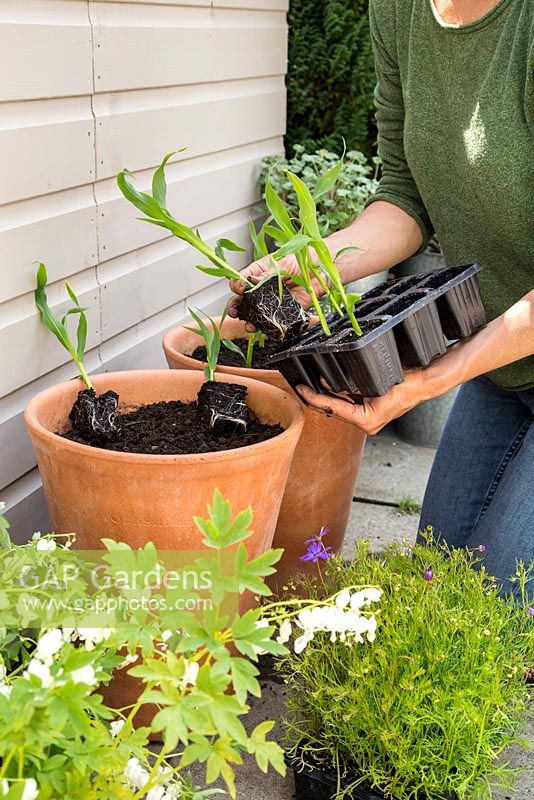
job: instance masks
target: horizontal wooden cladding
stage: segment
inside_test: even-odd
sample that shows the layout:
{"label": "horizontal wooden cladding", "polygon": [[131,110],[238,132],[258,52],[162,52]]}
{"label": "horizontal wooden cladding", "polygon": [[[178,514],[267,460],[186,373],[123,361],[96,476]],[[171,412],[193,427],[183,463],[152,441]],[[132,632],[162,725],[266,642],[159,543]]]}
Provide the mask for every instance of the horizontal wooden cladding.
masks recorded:
{"label": "horizontal wooden cladding", "polygon": [[[137,4],[148,5],[187,6],[213,8],[226,8],[265,11],[277,10],[284,11],[288,11],[289,0],[115,0],[116,3],[120,3],[132,5]],[[109,0],[88,0],[91,2],[105,2],[109,3]]]}
{"label": "horizontal wooden cladding", "polygon": [[28,100],[40,98],[89,94],[92,90],[92,55],[91,34],[87,3],[79,0],[1,0],[0,9],[0,101]]}
{"label": "horizontal wooden cladding", "polygon": [[[184,299],[214,284],[214,278],[206,275],[194,268],[205,260],[197,252],[174,236],[101,266],[99,270],[101,289],[101,305],[104,322],[101,336],[105,340],[135,325],[138,320],[149,318]],[[232,255],[232,263],[237,269],[244,268],[250,261],[248,222],[249,215],[255,213],[252,207],[202,227],[201,232],[204,239],[213,246],[218,238],[228,237],[247,248],[249,252]],[[228,293],[227,285],[220,289]]]}
{"label": "horizontal wooden cladding", "polygon": [[128,92],[121,95],[103,95],[95,97],[96,137],[98,157],[97,168],[98,180],[114,176],[124,167],[134,165],[137,170],[146,169],[158,163],[164,153],[186,146],[186,152],[176,155],[176,160],[236,147],[251,142],[283,136],[285,129],[285,87],[282,77],[265,78],[196,86]]}
{"label": "horizontal wooden cladding", "polygon": [[[176,219],[192,227],[252,205],[259,200],[258,176],[260,162],[266,155],[282,151],[281,138],[254,143],[235,149],[169,165],[167,172],[168,188],[168,206]],[[164,229],[138,221],[139,213],[121,195],[113,179],[96,184],[96,197],[99,210],[97,220],[101,260],[114,258],[163,238],[169,235]],[[152,175],[152,170],[136,174],[135,184],[141,191],[149,187]]]}
{"label": "horizontal wooden cladding", "polygon": [[81,187],[23,201],[0,208],[0,236],[1,248],[0,271],[0,303],[32,291],[35,286],[35,261],[40,260],[46,264],[50,282],[55,282],[95,265],[98,261],[96,227],[96,207],[91,185]]}
{"label": "horizontal wooden cladding", "polygon": [[[70,357],[53,336],[45,330],[39,318],[32,293],[3,304],[0,322],[0,351],[2,355],[2,368],[0,390],[0,396],[4,396],[66,362]],[[100,331],[99,292],[94,268],[73,277],[71,282],[82,306],[88,307],[88,333],[87,344],[88,350],[100,342]],[[63,285],[58,283],[50,286],[48,290],[49,302],[56,314],[62,315],[67,305],[67,296]],[[76,321],[70,321],[75,331]]]}
{"label": "horizontal wooden cladding", "polygon": [[[225,9],[136,5],[96,2],[90,7],[94,28],[94,60],[95,92],[101,92],[213,82],[271,75],[285,74],[287,45],[285,14],[277,11],[265,12]],[[150,52],[150,60],[144,56]]]}
{"label": "horizontal wooden cladding", "polygon": [[0,105],[0,205],[89,183],[94,182],[95,166],[94,123],[90,97],[80,97],[5,104]]}
{"label": "horizontal wooden cladding", "polygon": [[[35,458],[29,437],[26,430],[23,418],[24,408],[34,395],[50,386],[69,380],[76,376],[77,369],[71,360],[65,364],[19,389],[0,400],[0,489],[3,489],[31,470],[35,465]],[[86,354],[85,365],[90,373],[100,370],[101,366],[98,349],[94,349]]]}

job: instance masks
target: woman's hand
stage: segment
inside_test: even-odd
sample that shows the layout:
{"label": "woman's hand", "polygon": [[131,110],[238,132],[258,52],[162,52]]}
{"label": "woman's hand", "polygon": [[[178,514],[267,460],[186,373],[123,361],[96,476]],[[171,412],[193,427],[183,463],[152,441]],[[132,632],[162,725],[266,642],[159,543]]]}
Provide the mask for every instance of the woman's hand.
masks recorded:
{"label": "woman's hand", "polygon": [[[281,271],[287,274],[282,278],[285,284],[302,307],[308,309],[311,304],[310,297],[304,288],[294,283],[291,276],[299,274],[299,267],[295,256],[289,256],[277,262]],[[259,282],[262,278],[275,273],[269,256],[265,257],[254,262],[241,272],[244,278],[254,283]],[[241,296],[247,287],[245,283],[233,279],[230,283],[230,288],[237,295],[229,301],[227,308],[229,316],[237,318],[238,306],[241,300]],[[314,288],[319,297],[322,293],[321,288],[313,281]],[[256,329],[248,323],[244,327],[252,332]]]}
{"label": "woman's hand", "polygon": [[365,398],[363,404],[357,404],[347,399],[318,394],[304,386],[298,386],[297,391],[309,405],[330,415],[355,425],[369,435],[373,435],[377,433],[392,420],[400,416],[434,395],[426,383],[424,370],[413,370],[405,372],[405,379],[403,383],[393,386],[384,396],[373,398]]}

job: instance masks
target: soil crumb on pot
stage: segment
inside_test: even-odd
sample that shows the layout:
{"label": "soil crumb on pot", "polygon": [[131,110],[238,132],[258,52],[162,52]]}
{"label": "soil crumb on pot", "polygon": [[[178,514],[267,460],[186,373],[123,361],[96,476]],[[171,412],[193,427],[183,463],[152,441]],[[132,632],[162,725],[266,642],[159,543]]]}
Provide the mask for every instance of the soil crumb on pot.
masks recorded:
{"label": "soil crumb on pot", "polygon": [[75,429],[82,435],[101,441],[119,436],[121,431],[121,418],[118,412],[118,394],[110,390],[100,395],[96,395],[96,391],[92,388],[80,391],[69,415]]}
{"label": "soil crumb on pot", "polygon": [[[277,370],[276,365],[269,362],[269,357],[274,353],[279,351],[279,345],[275,342],[266,339],[264,346],[260,347],[257,343],[254,346],[252,361],[252,368],[259,369],[268,369]],[[229,366],[239,368],[244,368],[245,364],[244,359],[237,353],[222,346],[218,360],[218,365]],[[189,357],[199,361],[206,362],[207,355],[205,346],[198,346]],[[245,337],[232,340],[238,346],[245,355],[247,351],[248,341]]]}
{"label": "soil crumb on pot", "polygon": [[[239,319],[249,322],[264,333],[268,338],[279,344],[288,339],[298,336],[308,327],[309,317],[284,284],[279,281],[277,275],[260,284],[257,288],[245,291],[238,306],[238,315]],[[280,294],[280,285],[282,290]]]}
{"label": "soil crumb on pot", "polygon": [[197,404],[200,415],[206,425],[215,432],[220,434],[243,433],[247,430],[248,418],[248,408],[245,401],[247,390],[246,386],[239,384],[207,381],[202,385],[198,395]]}
{"label": "soil crumb on pot", "polygon": [[122,427],[121,436],[103,442],[92,436],[84,436],[78,429],[69,431],[62,435],[71,441],[112,451],[156,455],[190,454],[214,452],[239,448],[268,440],[282,433],[284,429],[279,425],[271,425],[260,423],[249,409],[249,419],[246,432],[242,431],[220,434],[210,429],[201,415],[196,402],[184,403],[177,401],[169,401],[143,406],[131,412],[119,415]]}

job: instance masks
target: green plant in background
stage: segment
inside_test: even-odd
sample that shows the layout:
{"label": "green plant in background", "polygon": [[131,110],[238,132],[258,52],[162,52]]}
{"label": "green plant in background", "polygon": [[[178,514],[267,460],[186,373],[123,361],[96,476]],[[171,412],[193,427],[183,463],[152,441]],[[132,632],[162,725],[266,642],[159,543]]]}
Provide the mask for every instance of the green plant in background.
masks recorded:
{"label": "green plant in background", "polygon": [[[87,319],[85,313],[88,309],[80,307],[78,299],[68,281],[65,281],[65,286],[73,305],[61,319],[55,316],[48,304],[46,292],[47,280],[47,273],[45,265],[39,261],[37,272],[37,286],[34,293],[35,303],[39,311],[42,322],[68,352],[78,368],[80,376],[89,390],[93,387],[83,363],[87,336]],[[70,315],[78,316],[77,337],[76,347],[71,341],[66,326],[67,320]]]}
{"label": "green plant in background", "polygon": [[421,510],[421,505],[413,498],[407,495],[401,498],[398,503],[397,506],[400,512],[406,514],[418,514]]}
{"label": "green plant in background", "polygon": [[[520,564],[516,578],[518,602],[500,597],[498,588],[477,562],[480,553],[434,545],[428,533],[428,546],[417,545],[413,549],[394,545],[381,554],[371,554],[362,542],[353,562],[347,564],[338,557],[330,558],[322,571],[322,581],[304,582],[300,587],[308,597],[342,590],[345,586],[358,583],[379,585],[383,591],[374,646],[352,649],[341,642],[332,644],[326,634],[318,634],[301,655],[290,654],[280,666],[287,683],[288,718],[284,722],[288,750],[294,762],[336,771],[353,786],[355,777],[395,800],[458,798],[491,798],[493,786],[511,787],[515,773],[499,755],[506,746],[517,740],[521,724],[526,716],[529,693],[523,676],[534,651],[534,621],[526,592],[528,574]],[[350,796],[350,787],[345,787],[335,797]]]}
{"label": "green plant in background", "polygon": [[[348,151],[345,155],[335,185],[317,200],[317,220],[323,237],[333,232],[346,227],[363,211],[365,204],[377,189],[376,171],[378,167],[378,158],[370,162],[363,153],[356,151]],[[298,200],[291,181],[287,174],[287,169],[301,178],[314,194],[314,188],[322,175],[339,160],[339,156],[332,152],[323,149],[316,152],[306,152],[303,145],[295,145],[293,158],[288,159],[278,156],[270,156],[262,161],[260,180],[263,195],[265,198],[265,186],[268,175],[271,184],[288,209],[291,217],[298,216]]]}
{"label": "green plant in background", "polygon": [[289,59],[287,80],[288,110],[287,132],[285,140],[287,153],[292,154],[295,144],[302,144],[309,153],[321,148],[336,150],[339,146],[340,135],[345,138],[348,148],[361,150],[369,156],[375,152],[376,129],[373,94],[376,81],[369,30],[368,0],[290,0],[289,13]]}

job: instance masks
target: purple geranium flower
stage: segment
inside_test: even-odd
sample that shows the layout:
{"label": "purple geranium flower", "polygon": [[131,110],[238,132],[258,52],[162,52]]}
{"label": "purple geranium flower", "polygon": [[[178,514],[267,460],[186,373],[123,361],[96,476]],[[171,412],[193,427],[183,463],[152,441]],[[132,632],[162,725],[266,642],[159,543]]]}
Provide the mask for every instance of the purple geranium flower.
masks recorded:
{"label": "purple geranium flower", "polygon": [[423,576],[424,580],[429,582],[433,580],[434,578],[434,574],[433,569],[429,568],[424,571]]}
{"label": "purple geranium flower", "polygon": [[534,618],[534,606],[532,607],[528,607],[528,612],[529,616]]}

